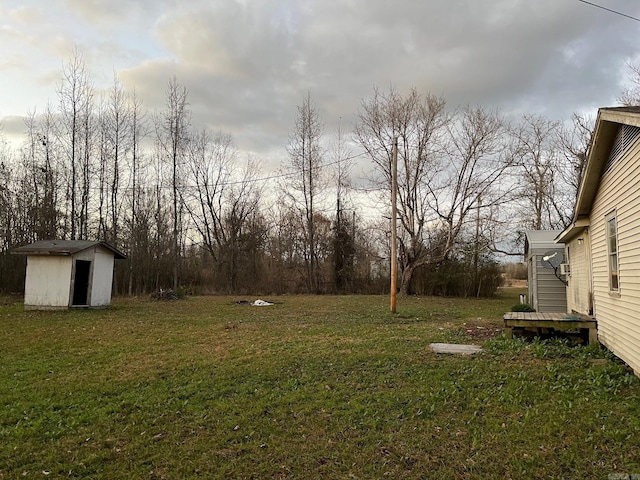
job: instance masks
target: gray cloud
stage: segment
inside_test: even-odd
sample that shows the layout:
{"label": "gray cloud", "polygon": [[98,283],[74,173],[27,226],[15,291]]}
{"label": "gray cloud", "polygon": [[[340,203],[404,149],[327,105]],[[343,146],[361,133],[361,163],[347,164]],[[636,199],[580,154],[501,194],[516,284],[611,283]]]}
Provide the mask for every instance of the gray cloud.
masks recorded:
{"label": "gray cloud", "polygon": [[[282,154],[295,118],[296,106],[310,90],[329,133],[340,123],[349,130],[362,99],[372,94],[373,87],[406,89],[413,87],[445,96],[451,108],[466,103],[500,107],[508,113],[543,113],[555,119],[568,118],[573,111],[583,111],[614,103],[627,73],[626,62],[635,56],[640,24],[576,1],[472,0],[415,2],[411,1],[345,0],[340,2],[284,0],[131,1],[65,0],[63,11],[43,4],[37,9],[0,6],[0,14],[11,13],[12,22],[1,26],[0,37],[11,45],[1,67],[49,83],[50,97],[54,97],[51,56],[58,68],[76,43],[83,52],[98,88],[106,88],[115,69],[127,88],[135,88],[149,110],[163,109],[167,80],[174,76],[187,87],[195,124],[231,133],[240,149],[275,158]],[[629,9],[628,2],[612,0],[609,8]],[[17,95],[0,90],[0,106],[4,97]],[[25,95],[24,113],[33,106]],[[22,30],[20,26],[33,25],[33,31]]]}

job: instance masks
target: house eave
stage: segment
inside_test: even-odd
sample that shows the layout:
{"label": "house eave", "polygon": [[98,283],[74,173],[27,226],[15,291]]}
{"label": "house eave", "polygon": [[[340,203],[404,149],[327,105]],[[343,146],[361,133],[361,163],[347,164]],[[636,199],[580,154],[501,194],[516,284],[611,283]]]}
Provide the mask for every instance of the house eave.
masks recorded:
{"label": "house eave", "polygon": [[604,168],[607,162],[620,125],[628,125],[640,128],[640,107],[613,107],[609,108],[599,108],[593,135],[593,142],[591,146],[582,179],[578,191],[574,212],[574,223],[580,219],[589,216],[599,185]]}
{"label": "house eave", "polygon": [[560,243],[566,244],[568,243],[581,234],[590,227],[590,222],[589,218],[582,218],[575,221],[566,228],[556,237],[555,242]]}

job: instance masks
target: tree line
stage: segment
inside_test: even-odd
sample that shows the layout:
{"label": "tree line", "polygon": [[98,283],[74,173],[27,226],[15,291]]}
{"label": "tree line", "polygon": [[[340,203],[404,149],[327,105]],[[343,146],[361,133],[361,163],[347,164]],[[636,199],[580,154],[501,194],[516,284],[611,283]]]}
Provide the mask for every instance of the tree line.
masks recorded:
{"label": "tree line", "polygon": [[[580,115],[563,124],[535,114],[509,120],[497,110],[475,105],[448,109],[444,98],[416,91],[378,90],[361,102],[353,132],[327,132],[310,92],[303,97],[292,124],[287,153],[277,174],[264,177],[259,159],[240,156],[230,135],[193,125],[186,89],[175,77],[167,81],[164,109],[152,112],[145,109],[139,91],[126,91],[116,75],[107,92],[97,92],[78,51],[64,65],[55,103],[26,115],[24,142],[17,148],[0,138],[0,292],[20,292],[24,285],[24,258],[10,255],[11,249],[40,239],[103,239],[127,254],[127,261],[116,262],[115,291],[120,294],[139,295],[167,288],[216,293],[381,293],[388,291],[392,144],[398,141],[398,256],[401,293],[432,293],[448,295],[491,295],[500,283],[496,255],[516,252],[524,229],[563,228],[569,221],[590,138],[591,122]],[[352,182],[355,159],[364,156],[372,162],[365,185],[356,190]],[[364,187],[369,199],[376,198],[379,218],[366,220],[358,200]]]}

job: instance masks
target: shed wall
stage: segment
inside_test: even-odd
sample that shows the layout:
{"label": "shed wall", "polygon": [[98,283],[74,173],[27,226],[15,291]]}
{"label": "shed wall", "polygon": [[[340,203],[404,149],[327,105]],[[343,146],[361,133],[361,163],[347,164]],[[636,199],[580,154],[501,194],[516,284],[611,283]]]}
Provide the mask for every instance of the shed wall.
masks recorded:
{"label": "shed wall", "polygon": [[537,310],[537,280],[535,264],[535,255],[530,255],[527,259],[527,276],[528,298],[528,302],[533,308]]}
{"label": "shed wall", "polygon": [[109,306],[111,299],[113,275],[114,257],[112,253],[102,248],[97,248],[95,253],[93,269],[93,275],[90,305],[95,307],[100,306]]}
{"label": "shed wall", "polygon": [[[550,249],[542,250],[535,249],[530,252],[528,278],[529,276],[529,291],[530,303],[538,312],[545,313],[549,313],[553,312],[564,313],[567,311],[567,296],[565,286],[560,279],[555,276],[553,269],[546,268],[542,266],[542,258]],[[560,247],[552,251],[558,251],[561,255],[564,249]]]}
{"label": "shed wall", "polygon": [[[640,191],[637,180],[640,173],[640,144],[636,140],[602,177],[591,211],[591,244],[594,304],[594,312],[597,319],[599,340],[618,356],[633,368],[636,373],[640,375]],[[619,275],[620,292],[611,292],[609,286],[608,256],[606,232],[606,216],[615,210],[617,223]]]}
{"label": "shed wall", "polygon": [[67,308],[69,304],[69,289],[72,267],[72,257],[48,256],[28,256],[25,284],[25,308]]}

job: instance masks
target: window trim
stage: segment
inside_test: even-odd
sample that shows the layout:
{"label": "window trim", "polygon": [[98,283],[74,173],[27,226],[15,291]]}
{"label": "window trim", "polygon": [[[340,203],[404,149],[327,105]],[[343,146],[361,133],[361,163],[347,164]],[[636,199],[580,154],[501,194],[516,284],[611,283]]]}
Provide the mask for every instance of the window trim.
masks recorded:
{"label": "window trim", "polygon": [[[607,250],[607,264],[609,292],[614,295],[619,295],[620,291],[620,273],[619,250],[619,237],[617,217],[617,213],[615,210],[606,215],[605,219],[605,223]],[[615,247],[615,251],[612,251],[612,246]]]}

